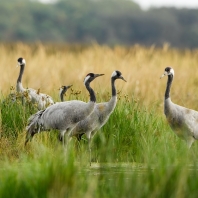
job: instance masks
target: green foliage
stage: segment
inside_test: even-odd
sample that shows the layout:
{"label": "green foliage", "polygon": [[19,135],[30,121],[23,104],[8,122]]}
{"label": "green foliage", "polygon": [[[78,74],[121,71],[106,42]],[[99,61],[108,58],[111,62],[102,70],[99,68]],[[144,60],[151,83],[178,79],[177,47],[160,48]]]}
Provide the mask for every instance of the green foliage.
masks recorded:
{"label": "green foliage", "polygon": [[169,8],[151,9],[147,11],[141,10],[139,6],[132,1],[119,0],[99,0],[95,1],[91,0],[60,0],[50,4],[43,4],[38,1],[18,0],[11,3],[5,0],[2,0],[0,4],[0,41],[5,42],[16,41],[35,42],[33,41],[56,42],[60,43],[64,41],[68,43],[89,43],[96,41],[101,44],[117,45],[120,44],[129,45],[139,43],[139,44],[150,45],[154,44],[161,45],[165,42],[168,42],[172,45],[178,47],[187,47],[194,48],[198,46],[198,29],[197,25],[198,17],[198,13],[196,9],[179,9]]}
{"label": "green foliage", "polygon": [[[83,197],[93,197],[97,198],[104,197],[114,198],[119,197],[189,197],[187,196],[196,197],[198,193],[197,188],[198,181],[197,166],[197,152],[195,152],[198,146],[194,143],[191,150],[188,150],[185,142],[175,136],[163,118],[156,113],[155,107],[146,108],[146,106],[132,96],[130,100],[127,96],[120,96],[115,110],[106,124],[93,138],[92,147],[93,160],[91,168],[89,165],[89,155],[87,142],[85,138],[76,146],[77,141],[74,138],[65,149],[53,135],[54,131],[36,134],[32,141],[24,148],[18,151],[17,160],[13,160],[8,157],[1,157],[0,182],[0,197]],[[10,126],[10,117],[18,123],[12,126],[13,130],[21,133],[26,125],[27,119],[32,110],[25,105],[23,106],[20,102],[7,99],[2,102],[1,107],[4,113],[2,117],[4,121],[2,127],[6,126]],[[6,118],[5,109],[9,112]],[[7,138],[12,139],[12,135],[8,135]],[[2,128],[3,132],[7,130],[7,128]],[[18,136],[18,140],[19,142],[21,137]],[[1,139],[1,144],[3,143],[3,139]],[[15,117],[15,113],[19,118]]]}
{"label": "green foliage", "polygon": [[[9,174],[5,174],[5,171],[1,169],[0,172],[1,172],[0,181],[4,181],[0,183],[0,196],[3,197],[25,197],[23,196],[30,197],[48,197],[50,194],[51,198],[54,195],[58,197],[63,197],[63,195],[67,195],[74,185],[75,179],[74,181],[76,168],[74,166],[74,160],[71,152],[70,156],[63,155],[59,155],[49,156],[52,154],[38,146],[38,153],[41,148],[43,153],[35,158],[30,158],[22,157],[21,159],[22,163],[9,164],[5,163],[6,168]],[[57,150],[57,152],[64,152],[61,150]]]}
{"label": "green foliage", "polygon": [[22,132],[27,124],[27,120],[31,114],[33,114],[36,110],[35,106],[31,104],[31,103],[27,101],[25,103],[25,99],[20,96],[21,95],[16,96],[16,94],[10,94],[6,99],[2,99],[1,106],[0,105],[1,113],[1,121],[2,135],[3,137],[7,137],[13,139],[13,140],[17,138],[19,133]]}

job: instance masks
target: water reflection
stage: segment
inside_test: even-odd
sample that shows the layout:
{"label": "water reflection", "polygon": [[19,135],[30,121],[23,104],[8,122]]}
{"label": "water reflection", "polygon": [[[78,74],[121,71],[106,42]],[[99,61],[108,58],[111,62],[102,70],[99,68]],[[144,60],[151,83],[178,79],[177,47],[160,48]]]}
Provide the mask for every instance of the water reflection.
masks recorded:
{"label": "water reflection", "polygon": [[142,164],[132,163],[92,163],[91,167],[88,167],[84,169],[81,173],[85,173],[89,175],[113,175],[129,175],[129,176],[135,173],[137,175],[141,175],[148,171],[148,167]]}

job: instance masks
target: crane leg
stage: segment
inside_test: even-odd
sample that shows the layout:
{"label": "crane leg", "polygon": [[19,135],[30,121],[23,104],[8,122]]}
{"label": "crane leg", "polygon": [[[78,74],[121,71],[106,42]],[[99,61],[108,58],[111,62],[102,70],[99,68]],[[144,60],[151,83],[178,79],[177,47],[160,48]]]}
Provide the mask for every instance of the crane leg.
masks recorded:
{"label": "crane leg", "polygon": [[90,165],[91,167],[91,138],[89,138],[88,141],[89,155],[89,159]]}
{"label": "crane leg", "polygon": [[88,144],[89,154],[89,162],[91,167],[91,132],[89,131],[90,132],[85,133],[88,140]]}
{"label": "crane leg", "polygon": [[195,140],[193,137],[189,137],[186,141],[188,148],[190,148],[192,144]]}
{"label": "crane leg", "polygon": [[66,131],[67,130],[61,130],[59,134],[59,140],[62,141],[63,147],[64,145],[64,138],[65,140],[64,135]]}

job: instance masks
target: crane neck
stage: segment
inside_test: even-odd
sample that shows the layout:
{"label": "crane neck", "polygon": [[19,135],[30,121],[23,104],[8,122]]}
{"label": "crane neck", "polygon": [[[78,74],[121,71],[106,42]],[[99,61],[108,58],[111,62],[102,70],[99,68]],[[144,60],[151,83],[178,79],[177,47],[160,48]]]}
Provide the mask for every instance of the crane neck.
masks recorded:
{"label": "crane neck", "polygon": [[85,83],[85,86],[88,91],[90,95],[90,101],[95,103],[96,102],[96,98],[94,90],[90,87],[90,82],[89,81]]}
{"label": "crane neck", "polygon": [[20,66],[20,70],[19,75],[17,81],[17,83],[22,81],[22,77],[24,72],[25,65],[24,64]]}
{"label": "crane neck", "polygon": [[16,88],[18,92],[23,91],[24,91],[24,89],[22,85],[22,78],[24,71],[25,65],[24,64],[20,66],[20,70],[19,75],[17,81],[17,87]]}
{"label": "crane neck", "polygon": [[62,93],[60,93],[60,96],[61,102],[64,102],[64,94]]}
{"label": "crane neck", "polygon": [[107,102],[108,104],[106,110],[106,114],[109,115],[112,113],[116,105],[117,101],[117,94],[115,86],[115,81],[116,79],[112,77],[111,80],[112,94],[112,95],[111,99]]}
{"label": "crane neck", "polygon": [[116,79],[115,78],[111,78],[111,82],[112,90],[112,97],[117,95],[116,89],[115,86],[115,81]]}
{"label": "crane neck", "polygon": [[166,89],[165,94],[165,100],[169,98],[170,98],[170,92],[171,86],[173,79],[173,75],[171,74],[172,75],[168,75],[168,77]]}
{"label": "crane neck", "polygon": [[64,102],[64,96],[65,92],[64,89],[61,88],[59,94],[61,102]]}

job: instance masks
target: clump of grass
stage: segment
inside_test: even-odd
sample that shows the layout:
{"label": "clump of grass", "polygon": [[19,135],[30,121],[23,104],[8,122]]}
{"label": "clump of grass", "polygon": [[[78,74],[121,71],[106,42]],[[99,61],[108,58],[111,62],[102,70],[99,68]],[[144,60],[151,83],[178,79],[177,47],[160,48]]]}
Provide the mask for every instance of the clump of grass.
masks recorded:
{"label": "clump of grass", "polygon": [[[163,121],[162,117],[158,117],[155,113],[155,109],[147,109],[144,105],[139,102],[133,97],[130,99],[127,97],[124,98],[121,94],[119,97],[122,98],[118,102],[116,107],[110,118],[104,127],[94,136],[92,144],[92,152],[93,162],[148,162],[149,158],[148,154],[155,151],[155,145],[160,143],[161,136],[168,139],[171,133],[164,132],[165,130],[170,131],[170,129]],[[87,145],[87,141],[85,139],[84,143]]]}
{"label": "clump of grass", "polygon": [[[4,162],[3,168],[0,169],[1,174],[0,179],[2,181],[0,185],[0,197],[23,197],[24,195],[27,197],[63,197],[69,194],[74,185],[75,181],[75,173],[76,169],[74,165],[74,159],[72,153],[65,155],[63,150],[57,147],[57,154],[53,153],[49,150],[44,147],[37,145],[37,152],[35,149],[34,157],[29,157],[25,155],[21,155],[17,163],[10,164],[9,162]],[[7,173],[5,173],[5,168]]]}
{"label": "clump of grass", "polygon": [[0,107],[1,109],[1,119],[2,135],[3,137],[7,137],[12,139],[16,139],[17,138],[19,133],[24,130],[24,129],[27,124],[28,117],[32,114],[37,111],[36,108],[37,110],[36,106],[28,101],[25,101],[25,100],[21,94],[17,94],[16,93],[8,95],[5,99],[3,97],[2,99]]}

